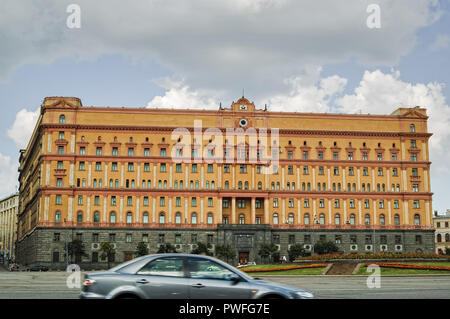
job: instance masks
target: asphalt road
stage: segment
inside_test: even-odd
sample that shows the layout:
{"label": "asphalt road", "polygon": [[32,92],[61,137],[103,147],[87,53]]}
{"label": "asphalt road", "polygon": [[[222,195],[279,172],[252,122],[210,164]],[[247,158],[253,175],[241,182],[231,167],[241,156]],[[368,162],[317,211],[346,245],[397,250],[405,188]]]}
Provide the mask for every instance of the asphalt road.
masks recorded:
{"label": "asphalt road", "polygon": [[[338,298],[353,299],[376,299],[380,298],[391,299],[414,299],[418,298],[450,299],[450,276],[414,276],[391,277],[385,276],[381,277],[380,288],[367,288],[367,276],[361,276],[259,276],[262,278],[268,280],[305,288],[315,293],[318,299]],[[0,299],[14,299],[18,298],[29,299],[70,299],[77,298],[81,289],[75,288],[71,289],[67,287],[66,283],[69,273],[63,272],[14,272],[0,271]]]}

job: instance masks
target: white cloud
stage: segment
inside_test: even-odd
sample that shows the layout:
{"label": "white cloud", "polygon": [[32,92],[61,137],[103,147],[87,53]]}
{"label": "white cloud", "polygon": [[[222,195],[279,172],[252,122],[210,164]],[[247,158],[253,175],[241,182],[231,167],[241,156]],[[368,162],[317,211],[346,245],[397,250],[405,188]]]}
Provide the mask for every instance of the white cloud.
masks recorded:
{"label": "white cloud", "polygon": [[150,108],[173,108],[206,109],[218,109],[219,105],[219,93],[209,90],[193,90],[181,80],[182,81],[175,81],[167,78],[159,81],[160,86],[166,89],[165,96],[155,96],[146,106]]}
{"label": "white cloud", "polygon": [[0,197],[2,198],[16,192],[18,185],[18,162],[12,162],[10,157],[4,155],[0,153],[0,179],[3,183],[0,183]]}
{"label": "white cloud", "polygon": [[446,34],[438,34],[435,39],[433,43],[430,46],[430,51],[435,52],[448,48],[450,45],[450,35]]}
{"label": "white cloud", "polygon": [[11,128],[8,129],[7,133],[10,138],[16,143],[17,147],[22,149],[26,147],[31,136],[37,120],[39,116],[39,107],[36,111],[32,112],[25,109],[20,110],[17,114],[14,122]]}
{"label": "white cloud", "polygon": [[418,106],[425,107],[429,116],[428,125],[428,131],[434,134],[430,140],[430,158],[433,162],[432,173],[437,175],[444,172],[450,173],[448,165],[450,161],[450,154],[448,151],[450,148],[450,108],[442,91],[444,84],[438,83],[429,83],[425,84],[421,83],[413,84],[400,80],[400,71],[393,71],[389,75],[377,70],[372,72],[368,71],[365,72],[359,86],[355,88],[353,94],[345,95],[337,99],[336,103],[340,108],[340,110],[346,113],[354,113],[358,112],[376,114],[390,114],[398,107],[411,107]]}
{"label": "white cloud", "polygon": [[25,1],[3,0],[0,15],[0,40],[2,44],[0,55],[0,74],[6,75],[19,66],[29,63],[50,63],[62,57],[76,57],[82,59],[92,59],[105,54],[124,54],[135,59],[154,59],[171,70],[177,76],[184,78],[191,86],[213,89],[225,87],[237,92],[244,87],[258,96],[260,92],[273,93],[283,87],[283,79],[296,76],[305,64],[322,65],[354,58],[358,61],[392,65],[415,46],[417,30],[434,22],[439,15],[438,0],[378,0],[381,10],[382,28],[375,30],[366,27],[367,14],[366,9],[372,0],[321,1],[275,0],[194,0],[181,2],[173,0],[134,1],[104,0],[78,0],[81,10],[81,29],[70,29],[66,28],[67,6],[70,2],[42,0]]}
{"label": "white cloud", "polygon": [[344,90],[347,80],[336,75],[321,79],[319,78],[321,70],[320,66],[315,68],[306,68],[304,75],[288,78],[283,82],[291,88],[289,94],[277,94],[269,99],[269,111],[300,112],[329,112],[331,108],[333,99]]}

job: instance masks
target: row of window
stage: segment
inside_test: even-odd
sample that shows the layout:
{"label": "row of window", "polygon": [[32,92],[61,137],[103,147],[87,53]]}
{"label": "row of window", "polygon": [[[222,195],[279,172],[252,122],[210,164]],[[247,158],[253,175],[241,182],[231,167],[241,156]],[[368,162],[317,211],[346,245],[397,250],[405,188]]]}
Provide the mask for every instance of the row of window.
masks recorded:
{"label": "row of window", "polygon": [[[109,242],[113,243],[116,242],[117,237],[115,233],[109,233],[108,236]],[[191,234],[190,243],[194,244],[198,243],[198,234]],[[99,243],[99,233],[93,233],[91,239],[93,243]],[[128,232],[125,236],[125,242],[128,243],[132,242],[133,234]],[[53,241],[57,242],[61,241],[61,233],[53,233]],[[141,234],[141,242],[148,243],[149,241],[149,234]],[[207,243],[214,243],[214,234],[207,234],[206,239],[207,237]],[[165,243],[165,234],[158,234],[158,243]],[[181,234],[175,234],[175,243],[181,243]],[[74,237],[78,240],[83,241],[83,233],[77,233]]]}
{"label": "row of window", "polygon": [[[246,203],[246,199],[237,199],[238,208],[245,208]],[[117,197],[113,194],[110,198],[110,206],[117,206]],[[159,199],[159,205],[162,207],[166,206],[166,197],[162,195]],[[57,194],[55,198],[55,204],[62,205],[62,195]],[[303,208],[310,208],[310,199],[303,199]],[[334,208],[341,208],[341,199],[334,199]],[[288,202],[288,207],[291,208],[295,207],[295,200],[289,197]],[[80,207],[84,205],[83,195],[78,195],[78,200],[77,202]],[[272,200],[274,209],[275,208],[279,207],[279,198],[273,198]],[[100,196],[94,196],[94,206],[100,206]],[[127,196],[127,206],[133,206],[133,196]],[[143,196],[143,206],[149,206],[149,196]],[[181,197],[175,197],[175,207],[181,207]],[[191,207],[197,207],[197,197],[191,197]],[[378,200],[378,208],[383,209],[385,208],[385,200]],[[420,200],[413,200],[413,208],[420,209]],[[214,207],[214,201],[212,197],[207,198],[208,207]],[[319,208],[325,208],[325,199],[319,199]],[[355,199],[349,199],[349,208],[355,208]],[[370,208],[370,199],[364,199],[364,208]],[[223,199],[223,208],[228,208],[230,201],[227,199]],[[393,205],[394,209],[399,209],[399,200],[393,200]],[[255,202],[256,208],[261,208],[262,200],[256,199]]]}
{"label": "row of window", "polygon": [[[135,172],[135,163],[131,162],[128,162],[127,167],[127,171],[131,172]],[[86,171],[86,164],[84,161],[80,161],[78,165],[78,171]],[[163,173],[167,172],[167,163],[159,163],[160,168],[159,172]],[[239,173],[246,174],[247,172],[247,164],[240,164]],[[111,172],[118,172],[118,162],[111,162]],[[287,165],[287,175],[294,175],[294,165]],[[362,167],[362,176],[370,176],[369,167]],[[348,176],[355,176],[355,167],[347,167],[348,171]],[[182,173],[182,164],[178,163],[175,166],[175,173]],[[102,162],[95,162],[95,171],[102,171]],[[198,164],[191,164],[191,173],[198,173]],[[207,164],[207,173],[214,173],[214,164]],[[318,175],[325,175],[325,166],[318,166]],[[333,176],[340,176],[340,167],[333,167]],[[377,176],[384,176],[384,167],[377,167]],[[310,175],[310,171],[309,166],[303,166],[303,175]],[[230,173],[230,164],[224,164],[223,169],[224,173]],[[256,165],[256,174],[263,174],[262,165]],[[394,167],[392,170],[392,177],[398,177],[398,168]],[[144,163],[144,172],[150,172],[150,163]],[[411,172],[412,176],[418,176],[418,168],[412,168]],[[63,161],[57,161],[57,169],[63,169]],[[273,165],[274,173],[278,173],[280,167]]]}
{"label": "row of window", "polygon": [[[438,233],[436,236],[436,240],[438,243],[443,242],[442,234]],[[445,236],[445,242],[450,242],[450,234],[448,233],[446,233]]]}
{"label": "row of window", "polygon": [[[364,235],[364,244],[373,244],[374,235]],[[350,245],[351,244],[358,244],[358,235],[348,235]],[[344,235],[334,235],[334,242],[337,244],[342,244],[343,242]],[[312,242],[311,235],[305,234],[303,237],[303,242],[306,244],[311,244]],[[387,239],[387,235],[379,235],[379,244],[386,244],[388,243]],[[296,238],[295,234],[290,234],[288,238],[289,244],[296,244]],[[394,240],[395,244],[402,244],[402,235],[394,235]],[[275,233],[272,237],[273,243],[280,244],[280,235]],[[416,244],[422,244],[422,235],[416,235]],[[319,237],[319,241],[327,241],[327,235],[321,234]]]}

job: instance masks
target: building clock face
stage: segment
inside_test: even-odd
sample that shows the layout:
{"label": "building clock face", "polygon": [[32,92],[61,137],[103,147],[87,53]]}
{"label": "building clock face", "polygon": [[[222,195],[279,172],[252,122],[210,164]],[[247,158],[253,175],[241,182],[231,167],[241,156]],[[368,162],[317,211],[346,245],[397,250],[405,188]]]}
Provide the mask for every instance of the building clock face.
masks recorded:
{"label": "building clock face", "polygon": [[247,126],[248,122],[246,119],[242,119],[239,121],[239,125],[242,127],[243,127]]}
{"label": "building clock face", "polygon": [[247,109],[247,105],[240,105],[240,110],[246,110]]}

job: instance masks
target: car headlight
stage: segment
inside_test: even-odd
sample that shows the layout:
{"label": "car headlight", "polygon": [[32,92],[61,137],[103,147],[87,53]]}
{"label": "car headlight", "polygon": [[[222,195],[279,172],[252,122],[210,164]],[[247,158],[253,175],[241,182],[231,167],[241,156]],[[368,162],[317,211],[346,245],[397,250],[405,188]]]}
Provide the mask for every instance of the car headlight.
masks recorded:
{"label": "car headlight", "polygon": [[297,291],[292,293],[293,294],[295,298],[307,299],[311,299],[314,298],[314,294],[310,292],[306,291]]}

